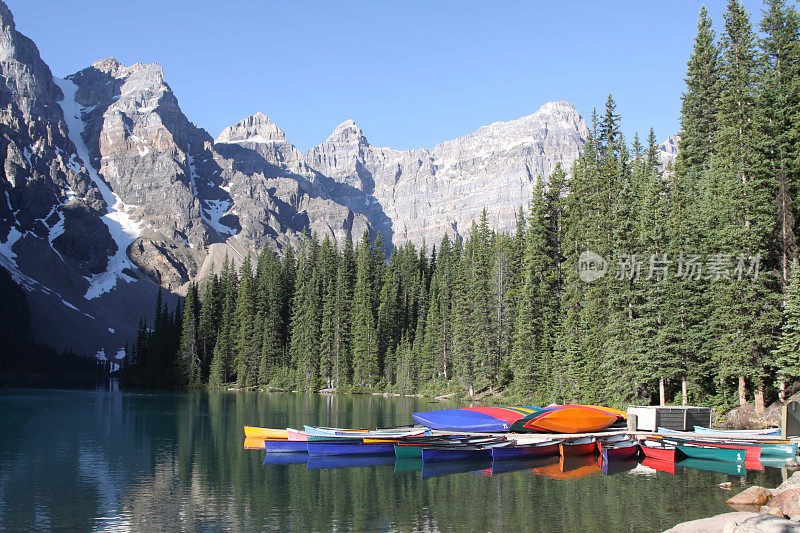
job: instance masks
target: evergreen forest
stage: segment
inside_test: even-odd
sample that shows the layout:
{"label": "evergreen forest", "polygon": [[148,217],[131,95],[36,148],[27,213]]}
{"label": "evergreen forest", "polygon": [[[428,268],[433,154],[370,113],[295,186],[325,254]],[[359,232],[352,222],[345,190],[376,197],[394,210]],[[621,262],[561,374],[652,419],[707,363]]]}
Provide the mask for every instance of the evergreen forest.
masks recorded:
{"label": "evergreen forest", "polygon": [[366,234],[338,242],[308,234],[300,247],[245,258],[238,268],[227,257],[219,273],[190,287],[183,306],[170,310],[158,299],[154,323],[144,323],[120,376],[127,385],[260,388],[437,394],[472,397],[500,394],[503,399],[530,405],[579,402],[621,406],[630,403],[684,403],[728,407],[751,401],[761,410],[765,403],[792,393],[800,374],[800,271],[797,260],[797,196],[800,189],[800,21],[796,8],[782,0],[766,0],[756,25],[739,0],[729,0],[721,23],[715,26],[703,7],[686,73],[677,160],[663,164],[654,132],[626,140],[613,96],[591,117],[589,140],[567,174],[560,166],[536,185],[529,206],[518,213],[515,232],[494,232],[485,211],[464,236],[443,236],[440,242],[415,247],[407,242],[386,258],[381,236]]}

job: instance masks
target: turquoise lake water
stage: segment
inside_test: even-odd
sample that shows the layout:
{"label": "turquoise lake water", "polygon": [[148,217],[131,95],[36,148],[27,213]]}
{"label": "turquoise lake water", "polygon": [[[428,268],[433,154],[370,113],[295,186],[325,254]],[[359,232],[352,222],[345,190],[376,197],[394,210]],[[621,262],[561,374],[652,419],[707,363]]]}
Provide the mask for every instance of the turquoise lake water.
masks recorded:
{"label": "turquoise lake water", "polygon": [[[590,458],[561,465],[553,459],[499,465],[490,463],[453,463],[428,469],[416,461],[395,461],[391,456],[358,461],[289,459],[297,463],[275,465],[287,459],[267,458],[262,450],[244,450],[242,426],[301,427],[303,423],[342,427],[378,427],[413,423],[409,413],[465,405],[424,399],[357,395],[231,392],[143,392],[0,389],[0,530],[17,531],[59,529],[83,531],[350,531],[661,531],[677,523],[733,510],[723,502],[747,484],[776,487],[788,471],[770,467],[741,476],[678,466],[674,475],[635,463],[620,463],[606,473]],[[726,481],[734,482],[731,492],[713,486]]]}

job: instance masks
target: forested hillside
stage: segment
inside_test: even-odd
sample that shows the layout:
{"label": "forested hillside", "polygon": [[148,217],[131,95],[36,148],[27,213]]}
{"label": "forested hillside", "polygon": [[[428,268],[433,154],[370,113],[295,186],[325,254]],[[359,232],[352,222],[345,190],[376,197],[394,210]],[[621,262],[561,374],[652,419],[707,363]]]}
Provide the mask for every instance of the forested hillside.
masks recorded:
{"label": "forested hillside", "polygon": [[170,312],[159,302],[155,325],[143,324],[124,376],[129,383],[144,385],[273,386],[283,388],[410,392],[455,390],[468,397],[484,389],[502,389],[505,396],[530,405],[578,401],[587,403],[672,402],[728,406],[748,400],[760,407],[800,376],[800,290],[798,286],[796,201],[800,178],[800,46],[797,11],[780,0],[767,1],[757,30],[739,1],[730,0],[718,38],[705,9],[701,11],[683,97],[679,151],[675,165],[662,166],[652,130],[645,141],[624,139],[612,96],[593,118],[590,139],[568,176],[559,168],[535,190],[528,212],[520,212],[515,233],[492,232],[484,214],[462,241],[445,238],[429,248],[404,245],[385,260],[380,235],[371,242],[369,233],[337,250],[328,238],[307,237],[300,248],[278,257],[266,248],[254,265],[248,258],[237,273],[227,260],[220,275],[190,289],[183,309]]}

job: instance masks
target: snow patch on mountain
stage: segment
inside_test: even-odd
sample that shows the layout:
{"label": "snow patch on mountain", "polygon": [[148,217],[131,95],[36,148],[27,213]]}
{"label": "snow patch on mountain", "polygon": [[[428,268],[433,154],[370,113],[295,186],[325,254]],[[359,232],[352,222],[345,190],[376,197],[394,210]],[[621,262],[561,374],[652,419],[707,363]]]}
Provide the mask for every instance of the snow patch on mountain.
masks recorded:
{"label": "snow patch on mountain", "polygon": [[78,88],[71,80],[54,78],[56,83],[65,95],[61,105],[68,128],[69,137],[75,145],[79,156],[108,206],[108,212],[102,218],[117,246],[117,251],[109,260],[106,271],[92,276],[87,290],[84,296],[88,299],[93,299],[114,288],[118,280],[135,281],[122,270],[134,268],[127,256],[127,249],[141,233],[142,224],[133,220],[127,213],[128,206],[110,188],[90,163],[89,151],[82,137],[85,125],[82,118],[84,110],[74,99]]}
{"label": "snow patch on mountain", "polygon": [[[186,154],[190,175],[190,181],[193,194],[200,202],[200,214],[203,221],[214,229],[221,235],[235,235],[237,230],[229,227],[220,222],[220,218],[226,214],[232,205],[232,201],[228,200],[200,200],[196,182],[199,178],[196,168],[194,157],[191,153],[191,145],[188,145]],[[221,188],[229,193],[230,186],[228,189]],[[213,186],[213,182],[208,184]]]}

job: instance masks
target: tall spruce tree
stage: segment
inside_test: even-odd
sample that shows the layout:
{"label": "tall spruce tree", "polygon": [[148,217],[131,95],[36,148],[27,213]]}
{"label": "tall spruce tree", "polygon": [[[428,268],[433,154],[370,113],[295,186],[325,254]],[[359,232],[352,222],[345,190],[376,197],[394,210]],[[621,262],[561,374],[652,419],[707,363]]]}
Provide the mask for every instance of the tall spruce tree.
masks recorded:
{"label": "tall spruce tree", "polygon": [[366,231],[357,247],[356,276],[353,298],[352,354],[353,376],[353,384],[360,387],[371,388],[377,383],[379,375],[378,356],[378,343],[376,323],[374,312],[374,301],[373,274],[382,270],[377,266],[373,249],[369,241],[369,235]]}
{"label": "tall spruce tree", "polygon": [[[720,180],[719,193],[714,206],[720,220],[714,236],[718,250],[710,260],[715,269],[711,276],[719,278],[709,286],[714,307],[711,326],[717,334],[716,359],[721,378],[738,377],[740,404],[746,403],[746,381],[750,380],[755,387],[756,412],[763,410],[766,357],[775,345],[774,326],[779,317],[774,288],[775,278],[772,271],[774,256],[770,254],[775,225],[774,182],[768,172],[762,150],[764,140],[758,125],[761,120],[756,102],[757,87],[755,37],[752,31],[748,14],[738,0],[729,0],[725,18],[725,32],[722,39],[721,86],[717,116],[716,153],[713,159],[713,170]],[[743,270],[753,270],[757,261],[760,267],[758,277]],[[737,264],[729,265],[730,253],[740,258]],[[735,276],[725,275],[725,269],[738,272]]]}

